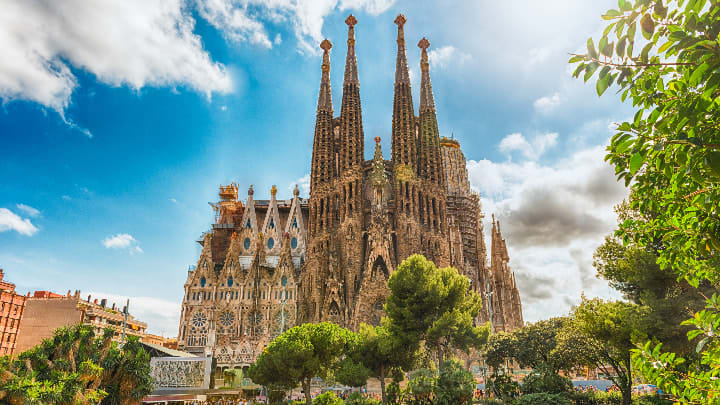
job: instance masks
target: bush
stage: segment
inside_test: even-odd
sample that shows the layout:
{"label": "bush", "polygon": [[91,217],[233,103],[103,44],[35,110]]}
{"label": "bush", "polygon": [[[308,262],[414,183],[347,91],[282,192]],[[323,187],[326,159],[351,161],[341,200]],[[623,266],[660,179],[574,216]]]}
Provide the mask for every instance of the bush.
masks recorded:
{"label": "bush", "polygon": [[577,405],[622,405],[622,396],[620,392],[614,391],[609,392],[599,391],[593,392],[575,392],[570,395],[571,401]]}
{"label": "bush", "polygon": [[419,369],[412,373],[408,382],[407,391],[414,396],[415,399],[424,401],[430,398],[434,391],[436,382],[434,372],[428,369]]}
{"label": "bush", "polygon": [[344,402],[345,405],[378,405],[382,402],[371,398],[365,398],[358,392],[352,392],[347,398]]}
{"label": "bush", "polygon": [[520,387],[520,391],[524,394],[547,393],[555,394],[571,392],[573,389],[573,385],[571,380],[556,373],[548,371],[541,371],[537,372],[534,372],[527,376]]}
{"label": "bush", "polygon": [[514,401],[512,405],[572,405],[572,403],[565,394],[534,393],[532,394],[523,395]]}
{"label": "bush", "polygon": [[646,395],[642,396],[633,398],[633,405],[669,405],[674,404],[674,402],[666,399],[661,398],[655,395]]}
{"label": "bush", "polygon": [[497,397],[507,401],[508,400],[514,398],[518,395],[518,390],[519,384],[512,380],[510,376],[505,374],[499,375],[495,374],[490,377],[486,389],[491,392]]}
{"label": "bush", "polygon": [[324,393],[323,393],[316,397],[313,401],[313,405],[344,405],[344,401],[340,398],[333,392],[329,391]]}
{"label": "bush", "polygon": [[453,361],[445,361],[435,386],[435,393],[438,400],[437,403],[441,405],[460,405],[470,403],[475,389],[475,382],[471,373],[463,368],[460,363]]}
{"label": "bush", "polygon": [[387,385],[386,390],[386,399],[389,404],[396,404],[400,402],[401,389],[399,385],[396,381],[392,381],[391,383]]}

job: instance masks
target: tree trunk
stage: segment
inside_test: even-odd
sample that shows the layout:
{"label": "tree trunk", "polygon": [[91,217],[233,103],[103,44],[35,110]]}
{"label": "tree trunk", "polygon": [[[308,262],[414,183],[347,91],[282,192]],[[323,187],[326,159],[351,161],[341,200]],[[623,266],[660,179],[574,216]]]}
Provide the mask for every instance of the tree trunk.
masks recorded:
{"label": "tree trunk", "polygon": [[386,394],[385,383],[385,372],[384,367],[381,367],[380,372],[380,382],[381,388],[382,402],[383,404],[387,404]]}
{"label": "tree trunk", "polygon": [[622,393],[623,401],[623,405],[631,405],[632,400],[631,391],[632,389],[630,384],[628,384],[623,388],[625,389],[621,389]]}
{"label": "tree trunk", "polygon": [[311,378],[306,378],[308,379],[304,379],[302,384],[305,395],[306,401],[306,405],[312,405],[312,399],[310,391],[311,383]]}
{"label": "tree trunk", "polygon": [[623,383],[624,389],[621,387],[623,399],[623,405],[631,405],[632,399],[632,371],[631,357],[630,352],[628,352],[625,361],[626,373],[626,377]]}
{"label": "tree trunk", "polygon": [[444,359],[444,357],[443,348],[442,348],[441,344],[439,344],[437,345],[438,367],[438,374],[443,367]]}

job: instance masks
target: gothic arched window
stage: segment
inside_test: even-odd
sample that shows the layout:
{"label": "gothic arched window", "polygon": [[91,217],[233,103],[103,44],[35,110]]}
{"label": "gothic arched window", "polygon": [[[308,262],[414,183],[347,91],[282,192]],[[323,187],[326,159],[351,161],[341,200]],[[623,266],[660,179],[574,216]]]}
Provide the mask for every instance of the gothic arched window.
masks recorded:
{"label": "gothic arched window", "polygon": [[245,249],[250,249],[250,245],[251,243],[249,238],[245,238],[243,244]]}
{"label": "gothic arched window", "polygon": [[251,221],[252,220],[248,219],[246,224],[246,228],[249,229],[251,228]]}
{"label": "gothic arched window", "polygon": [[296,249],[298,245],[298,243],[297,238],[293,237],[291,240],[291,247],[292,249]]}
{"label": "gothic arched window", "polygon": [[229,277],[227,283],[228,287],[232,287],[233,285],[233,278],[231,277]]}
{"label": "gothic arched window", "polygon": [[203,288],[206,284],[206,278],[204,277],[202,277],[200,281],[201,288],[202,286]]}
{"label": "gothic arched window", "polygon": [[274,240],[273,238],[269,238],[267,242],[267,245],[268,249],[272,249],[274,246]]}

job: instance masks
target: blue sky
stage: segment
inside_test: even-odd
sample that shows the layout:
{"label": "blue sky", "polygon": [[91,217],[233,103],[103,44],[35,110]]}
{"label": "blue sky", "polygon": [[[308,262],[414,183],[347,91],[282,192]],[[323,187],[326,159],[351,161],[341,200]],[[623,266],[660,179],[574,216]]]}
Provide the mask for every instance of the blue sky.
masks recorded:
{"label": "blue sky", "polygon": [[218,185],[237,181],[242,194],[253,183],[261,199],[275,183],[283,197],[308,174],[321,62],[317,44],[326,37],[333,41],[331,74],[335,111],[339,112],[347,33],[344,19],[351,11],[357,18],[356,39],[368,160],[373,137],[381,136],[384,152],[389,156],[396,27],[392,21],[400,11],[409,19],[405,27],[416,104],[419,90],[419,39],[425,36],[431,41],[431,72],[441,134],[458,138],[467,157],[472,186],[482,194],[485,213],[498,216],[511,251],[511,265],[516,271],[529,321],[567,312],[583,291],[588,295],[619,297],[593,275],[592,251],[614,227],[612,207],[627,194],[602,161],[604,144],[612,134],[610,124],[627,118],[631,111],[610,92],[599,100],[592,85],[570,78],[567,53],[580,49],[587,38],[603,29],[600,14],[613,6],[613,1],[481,1],[453,2],[373,0],[200,0],[116,1],[89,4],[80,0],[53,2],[34,0],[5,3],[0,7],[0,100],[0,265],[22,293],[35,290],[78,290],[118,300],[129,296],[136,315],[150,323],[150,331],[174,336],[187,266],[198,258],[197,237],[209,227]]}

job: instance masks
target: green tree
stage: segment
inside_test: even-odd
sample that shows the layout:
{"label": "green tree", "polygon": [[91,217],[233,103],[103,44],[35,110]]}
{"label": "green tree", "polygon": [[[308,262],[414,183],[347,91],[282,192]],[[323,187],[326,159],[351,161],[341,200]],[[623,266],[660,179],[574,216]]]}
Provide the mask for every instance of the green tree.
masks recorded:
{"label": "green tree", "polygon": [[663,347],[683,356],[695,357],[695,345],[688,342],[687,333],[694,328],[681,324],[691,315],[705,308],[705,298],[717,293],[717,289],[706,280],[700,282],[697,288],[693,287],[684,279],[678,279],[677,274],[670,269],[662,268],[657,262],[658,257],[651,247],[643,247],[633,243],[625,245],[618,238],[608,237],[596,251],[594,257],[594,265],[598,272],[599,276],[609,281],[610,285],[624,294],[625,298],[637,304],[645,306],[649,308],[646,333],[653,339],[663,343]]}
{"label": "green tree", "polygon": [[558,350],[567,353],[574,353],[579,362],[585,365],[602,370],[619,388],[623,396],[623,405],[631,404],[631,390],[633,379],[631,360],[631,350],[635,348],[635,342],[645,337],[641,332],[645,327],[644,323],[647,315],[647,308],[633,304],[619,301],[606,302],[598,298],[590,299],[583,297],[582,302],[574,308],[571,314],[572,321],[567,323],[558,336]]}
{"label": "green tree", "polygon": [[482,307],[480,296],[470,289],[470,280],[457,272],[456,268],[448,267],[438,269],[435,264],[421,255],[413,255],[402,262],[387,282],[392,294],[386,300],[385,310],[393,328],[409,342],[418,343],[422,341],[436,352],[439,367],[443,365],[445,355],[453,349],[468,351],[470,347],[477,347],[486,341],[489,334],[489,328],[485,325],[476,328],[474,321]]}
{"label": "green tree", "polygon": [[[599,70],[596,87],[599,95],[616,82],[622,101],[629,97],[637,111],[633,120],[619,124],[606,158],[632,189],[631,209],[639,214],[625,218],[617,234],[626,243],[632,241],[641,246],[660,244],[658,262],[664,268],[672,268],[696,286],[705,279],[716,285],[720,277],[720,186],[720,90],[720,43],[718,39],[720,6],[716,1],[698,0],[641,0],[634,2],[619,0],[619,10],[610,10],[602,17],[609,21],[596,47],[592,38],[587,41],[587,54],[573,56],[569,62],[578,64],[575,77],[583,73],[586,82]],[[635,354],[636,366],[666,391],[675,393],[681,401],[689,403],[707,403],[720,397],[720,380],[717,375],[720,364],[719,332],[720,312],[715,296],[706,302],[706,309],[697,313],[687,324],[696,328],[687,335],[690,339],[701,337],[697,347],[703,366],[687,374],[680,371],[686,361],[672,352],[662,353],[659,345],[647,345]],[[638,54],[633,46],[641,34],[646,43]]]}
{"label": "green tree", "polygon": [[96,336],[89,326],[79,325],[71,327],[58,329],[52,338],[47,339],[34,348],[20,354],[16,358],[4,357],[0,358],[0,402],[12,404],[93,404],[97,403],[110,404],[124,404],[138,401],[152,391],[152,380],[150,376],[149,356],[143,349],[136,338],[130,338],[121,349],[112,339],[115,332],[109,329],[104,331],[103,336]]}
{"label": "green tree", "polygon": [[274,339],[264,350],[248,371],[248,376],[256,383],[268,386],[283,387],[287,390],[295,386],[300,382],[305,393],[306,404],[310,405],[312,401],[310,393],[311,381],[312,377],[328,378],[337,370],[343,357],[354,343],[356,336],[351,332],[332,323],[324,322],[316,324],[303,324],[292,328]]}
{"label": "green tree", "polygon": [[368,370],[370,375],[380,380],[383,403],[387,403],[385,384],[385,379],[389,377],[394,370],[411,368],[415,352],[412,345],[408,345],[404,338],[399,336],[389,327],[387,318],[383,318],[381,326],[375,327],[362,323],[358,335],[358,343],[350,355],[354,361],[361,364]]}
{"label": "green tree", "polygon": [[435,372],[429,369],[417,369],[410,375],[407,387],[407,391],[411,394],[416,401],[422,404],[429,403],[433,395],[435,388],[436,381]]}
{"label": "green tree", "polygon": [[498,332],[490,336],[484,348],[484,353],[486,364],[495,370],[499,370],[500,366],[513,359],[518,350],[519,345],[516,334],[509,332]]}
{"label": "green tree", "polygon": [[475,387],[475,381],[471,373],[463,368],[461,364],[456,361],[446,361],[439,374],[435,387],[435,392],[437,399],[437,404],[442,405],[461,405],[471,403]]}

